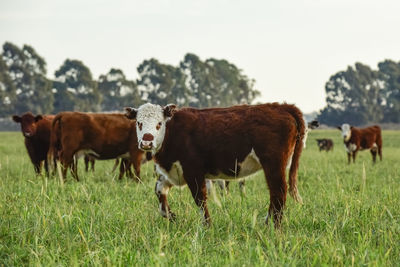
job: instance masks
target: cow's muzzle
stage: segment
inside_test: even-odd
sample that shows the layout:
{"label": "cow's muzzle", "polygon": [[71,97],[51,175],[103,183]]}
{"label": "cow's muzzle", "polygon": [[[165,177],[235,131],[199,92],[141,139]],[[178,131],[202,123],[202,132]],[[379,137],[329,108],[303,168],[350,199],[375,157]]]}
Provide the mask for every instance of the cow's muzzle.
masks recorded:
{"label": "cow's muzzle", "polygon": [[140,144],[140,149],[147,151],[152,149],[153,145],[154,136],[152,134],[148,133],[147,133],[143,135],[142,140]]}
{"label": "cow's muzzle", "polygon": [[152,149],[153,147],[153,142],[151,141],[147,141],[143,140],[140,144],[140,149],[147,151]]}

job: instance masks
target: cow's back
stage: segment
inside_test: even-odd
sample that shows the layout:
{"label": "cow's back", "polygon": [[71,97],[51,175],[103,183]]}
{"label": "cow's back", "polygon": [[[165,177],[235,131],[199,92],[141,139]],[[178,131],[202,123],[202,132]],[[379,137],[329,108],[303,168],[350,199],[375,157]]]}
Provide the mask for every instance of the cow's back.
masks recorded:
{"label": "cow's back", "polygon": [[[133,141],[136,141],[135,128],[135,123],[128,119],[122,114],[98,114],[90,113],[68,112],[61,113],[61,121],[62,143],[79,150],[92,150],[97,154],[99,159],[105,159],[114,158],[128,152]],[[68,149],[64,144],[63,149]],[[78,151],[74,151],[71,153],[75,153]]]}
{"label": "cow's back", "polygon": [[226,108],[199,109],[185,108],[176,112],[168,124],[166,136],[169,147],[175,148],[169,150],[172,158],[184,158],[189,154],[192,158],[197,157],[199,162],[202,162],[205,172],[214,173],[218,170],[235,170],[234,162],[241,162],[254,150],[257,154],[262,155],[270,159],[294,149],[297,137],[304,136],[304,123],[301,117],[296,118],[301,112],[295,107],[289,104],[269,104],[250,106],[245,105]]}

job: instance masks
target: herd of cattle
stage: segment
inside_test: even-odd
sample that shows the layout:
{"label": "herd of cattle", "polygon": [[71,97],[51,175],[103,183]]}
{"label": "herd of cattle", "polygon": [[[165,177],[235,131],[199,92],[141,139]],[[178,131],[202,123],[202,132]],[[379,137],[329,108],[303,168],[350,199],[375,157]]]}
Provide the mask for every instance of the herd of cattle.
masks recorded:
{"label": "herd of cattle", "polygon": [[[85,158],[85,169],[94,168],[94,160],[115,159],[114,169],[120,166],[119,180],[125,175],[140,180],[140,165],[147,160],[154,160],[158,178],[155,188],[155,192],[158,198],[161,216],[174,220],[175,215],[170,209],[167,198],[170,187],[188,185],[196,204],[201,210],[205,222],[210,224],[210,217],[207,206],[207,183],[213,180],[242,180],[262,169],[270,192],[270,204],[267,219],[271,215],[276,227],[280,224],[287,193],[286,170],[289,169],[289,193],[298,202],[302,201],[297,189],[297,176],[300,155],[305,144],[309,129],[318,128],[318,122],[314,121],[306,125],[300,110],[295,105],[273,103],[256,105],[243,105],[226,108],[209,108],[205,109],[185,108],[178,109],[173,103],[164,107],[148,103],[136,108],[126,108],[126,114],[104,114],[73,112],[62,112],[56,115],[34,115],[28,112],[20,116],[14,115],[13,120],[21,125],[21,129],[25,139],[25,145],[36,172],[40,174],[42,164],[49,175],[49,165],[56,166],[58,162],[61,166],[63,180],[66,179],[68,168],[74,178],[79,181],[77,169],[77,159],[82,156]],[[342,131],[349,162],[352,155],[354,163],[357,151],[364,149],[370,149],[375,163],[377,152],[382,160],[382,140],[379,126],[360,129],[344,124],[338,128]],[[328,151],[334,148],[331,139],[317,139],[319,149]],[[135,175],[131,170],[133,164]]]}

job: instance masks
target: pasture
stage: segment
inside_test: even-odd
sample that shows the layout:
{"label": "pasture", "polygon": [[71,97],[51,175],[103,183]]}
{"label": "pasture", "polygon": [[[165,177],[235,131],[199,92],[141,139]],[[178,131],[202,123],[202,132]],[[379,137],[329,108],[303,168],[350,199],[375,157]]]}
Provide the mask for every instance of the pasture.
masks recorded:
{"label": "pasture", "polygon": [[[125,178],[121,181],[115,180],[119,172],[111,173],[113,161],[97,161],[95,173],[84,173],[82,159],[79,163],[80,182],[75,182],[69,173],[66,184],[61,184],[58,177],[48,179],[36,176],[23,144],[23,138],[20,132],[0,133],[0,265],[12,266],[31,265],[58,265],[65,266],[88,265],[124,266],[131,265],[251,266],[255,265],[278,266],[319,266],[323,265],[346,266],[398,266],[400,258],[400,131],[383,131],[383,161],[373,165],[369,151],[363,151],[358,154],[355,164],[347,165],[347,158],[338,130],[315,130],[309,134],[307,147],[302,154],[299,171],[299,191],[304,201],[304,205],[296,204],[289,195],[284,215],[281,230],[276,230],[270,223],[267,227],[264,222],[269,202],[267,186],[261,173],[246,182],[246,195],[241,197],[237,183],[231,183],[229,194],[223,196],[217,191],[221,205],[211,199],[208,203],[213,225],[208,228],[203,226],[198,210],[187,187],[182,190],[173,187],[169,195],[170,206],[177,216],[177,222],[171,222],[161,217],[158,211],[158,201],[154,191],[155,179],[151,162],[142,166],[143,184],[138,184]],[[335,144],[333,152],[318,151],[315,138],[332,138]]]}

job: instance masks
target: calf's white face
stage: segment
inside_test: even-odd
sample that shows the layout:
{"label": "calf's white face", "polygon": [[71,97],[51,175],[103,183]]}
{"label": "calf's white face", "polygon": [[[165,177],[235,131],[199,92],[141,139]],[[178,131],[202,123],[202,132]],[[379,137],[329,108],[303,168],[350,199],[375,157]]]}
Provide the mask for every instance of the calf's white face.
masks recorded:
{"label": "calf's white face", "polygon": [[342,136],[344,140],[344,141],[348,141],[351,137],[351,126],[348,124],[343,124],[340,128],[342,132]]}
{"label": "calf's white face", "polygon": [[137,109],[130,108],[126,108],[126,116],[130,119],[136,119],[136,127],[138,142],[139,149],[146,151],[150,151],[154,154],[160,149],[164,139],[165,135],[166,127],[166,123],[172,116],[175,105],[170,105],[163,107],[148,103],[144,104]]}

